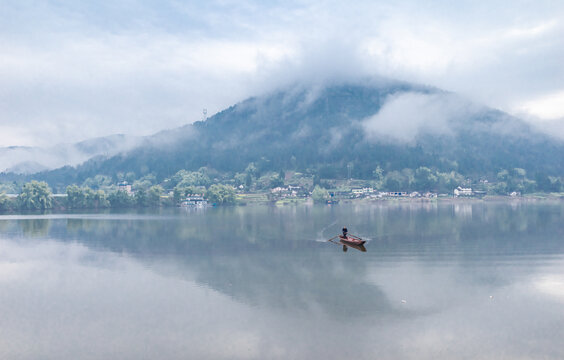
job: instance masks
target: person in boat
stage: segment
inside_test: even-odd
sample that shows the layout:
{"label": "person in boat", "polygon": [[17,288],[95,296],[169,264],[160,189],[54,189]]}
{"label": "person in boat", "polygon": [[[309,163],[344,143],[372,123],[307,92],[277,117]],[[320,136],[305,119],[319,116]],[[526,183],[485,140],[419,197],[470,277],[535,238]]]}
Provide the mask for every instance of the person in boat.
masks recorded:
{"label": "person in boat", "polygon": [[343,227],[342,232],[343,235],[341,236],[346,239],[347,237],[348,230],[347,227]]}

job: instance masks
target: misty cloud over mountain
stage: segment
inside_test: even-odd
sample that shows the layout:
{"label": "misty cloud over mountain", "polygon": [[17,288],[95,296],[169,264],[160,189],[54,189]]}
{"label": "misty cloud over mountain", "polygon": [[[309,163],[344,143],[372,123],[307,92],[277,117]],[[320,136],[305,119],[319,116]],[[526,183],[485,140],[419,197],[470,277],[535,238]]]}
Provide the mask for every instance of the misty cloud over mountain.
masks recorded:
{"label": "misty cloud over mountain", "polygon": [[451,95],[445,94],[425,94],[408,92],[389,96],[378,112],[361,122],[367,139],[373,142],[380,142],[384,141],[412,143],[420,134],[453,135],[451,124],[457,118],[472,116],[467,103]]}
{"label": "misty cloud over mountain", "polygon": [[98,157],[79,166],[41,173],[34,177],[58,184],[79,183],[97,174],[113,176],[119,172],[133,172],[139,175],[154,173],[161,180],[181,169],[196,170],[203,166],[223,172],[242,172],[251,161],[259,165],[262,171],[279,171],[284,169],[315,170],[323,177],[338,178],[344,176],[347,166],[353,165],[353,177],[370,178],[377,165],[387,171],[426,166],[442,171],[455,171],[468,175],[495,174],[503,168],[523,168],[529,173],[560,174],[564,172],[564,142],[535,131],[529,124],[507,114],[468,101],[454,94],[429,87],[389,80],[375,79],[351,83],[328,83],[323,86],[309,86],[297,85],[246,100],[224,110],[204,121],[165,131],[143,139],[139,146],[106,158]]}
{"label": "misty cloud over mountain", "polygon": [[96,156],[112,156],[135,147],[141,143],[141,137],[121,135],[114,135],[105,137],[91,139],[72,144],[60,144],[50,147],[14,147],[0,148],[0,172],[11,172],[21,174],[31,174],[36,172],[58,168],[67,165],[76,166]]}
{"label": "misty cloud over mountain", "polygon": [[203,107],[211,115],[250,96],[280,89],[292,83],[313,84],[324,81],[348,81],[369,76],[384,76],[411,82],[427,84],[459,94],[473,101],[519,116],[534,124],[540,118],[551,123],[538,129],[564,134],[564,66],[564,3],[556,1],[510,2],[493,0],[486,3],[471,1],[360,0],[352,3],[317,0],[293,2],[267,2],[254,0],[189,2],[164,0],[160,1],[65,2],[46,0],[41,2],[7,1],[0,3],[3,19],[0,23],[0,78],[4,91],[0,91],[0,146],[50,146],[119,133],[142,136],[201,120]]}

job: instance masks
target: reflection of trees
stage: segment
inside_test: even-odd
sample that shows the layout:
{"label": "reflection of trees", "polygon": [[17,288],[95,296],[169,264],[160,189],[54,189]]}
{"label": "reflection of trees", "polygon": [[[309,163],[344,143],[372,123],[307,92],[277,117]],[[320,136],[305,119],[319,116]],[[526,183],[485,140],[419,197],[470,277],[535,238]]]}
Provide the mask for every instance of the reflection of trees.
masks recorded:
{"label": "reflection of trees", "polygon": [[[378,310],[389,313],[391,306],[386,297],[378,287],[366,279],[367,266],[381,258],[408,255],[415,259],[445,259],[462,263],[471,262],[486,255],[509,256],[517,254],[564,253],[562,221],[564,217],[564,206],[558,203],[546,204],[468,202],[462,204],[430,202],[424,203],[388,202],[363,205],[268,207],[227,207],[185,212],[181,209],[160,210],[160,214],[154,212],[107,214],[100,218],[84,218],[60,220],[49,220],[21,221],[21,225],[28,227],[27,233],[37,234],[39,228],[62,240],[79,241],[92,248],[123,252],[152,261],[162,256],[167,262],[172,257],[177,264],[196,274],[197,281],[246,303],[279,308],[291,307],[305,311],[316,308],[346,316],[359,316]],[[343,225],[347,225],[351,233],[370,238],[367,253],[354,252],[342,253],[339,247],[313,241],[337,235]],[[498,281],[493,273],[489,282]]]}
{"label": "reflection of trees", "polygon": [[[351,233],[374,239],[366,246],[381,251],[398,251],[415,250],[420,256],[428,253],[440,253],[441,246],[445,248],[456,246],[459,252],[490,251],[494,246],[500,250],[515,251],[530,249],[532,244],[537,251],[563,247],[554,237],[564,231],[560,225],[564,213],[563,206],[558,204],[550,205],[491,203],[465,203],[461,210],[460,204],[414,203],[388,203],[365,206],[348,206],[242,207],[230,207],[188,212],[181,216],[159,216],[139,218],[134,215],[124,215],[117,220],[83,219],[67,219],[67,232],[87,242],[118,251],[184,254],[212,253],[217,254],[232,254],[259,251],[289,250],[311,246],[311,240],[322,240],[338,234],[342,225],[347,225]],[[530,244],[530,236],[538,237],[540,242]]]}
{"label": "reflection of trees", "polygon": [[[371,208],[361,207],[353,210],[346,221],[358,224],[349,226],[351,232],[355,231],[377,240],[367,245],[376,251],[387,249],[391,251],[412,251],[419,256],[434,255],[438,256],[447,249],[456,249],[457,254],[478,254],[489,252],[512,254],[516,252],[529,251],[541,252],[562,251],[564,246],[558,239],[558,233],[561,238],[564,230],[561,225],[564,215],[564,205],[557,203],[545,203],[533,204],[521,202],[513,203],[504,202],[500,203],[476,202],[458,203],[428,203],[398,202],[396,203],[380,203]],[[530,242],[533,237],[537,242]]]}
{"label": "reflection of trees", "polygon": [[28,237],[41,237],[46,236],[49,232],[50,219],[27,219],[25,220],[19,220],[18,223],[24,235]]}
{"label": "reflection of trees", "polygon": [[8,221],[0,221],[0,231],[3,232],[8,232],[12,225],[12,223]]}
{"label": "reflection of trees", "polygon": [[263,307],[271,307],[296,311],[305,311],[322,309],[336,317],[365,316],[373,316],[375,312],[388,313],[393,309],[386,296],[378,287],[366,281],[365,263],[343,264],[344,260],[339,252],[330,253],[334,256],[323,256],[319,249],[307,249],[305,259],[302,253],[270,253],[266,254],[256,253],[245,256],[213,257],[200,260],[194,258],[198,281],[244,302]]}
{"label": "reflection of trees", "polygon": [[[316,231],[322,225],[326,225],[326,214],[323,208],[230,207],[209,210],[205,212],[191,212],[182,217],[114,220],[67,219],[67,236],[97,248],[106,248],[120,252],[125,251],[131,254],[171,255],[197,276],[197,281],[246,303],[279,308],[293,308],[304,311],[313,308],[321,308],[344,316],[361,315],[377,310],[389,312],[390,306],[384,294],[375,285],[365,282],[365,262],[358,262],[345,266],[340,252],[325,244],[314,242]],[[314,221],[299,221],[305,217]]]}

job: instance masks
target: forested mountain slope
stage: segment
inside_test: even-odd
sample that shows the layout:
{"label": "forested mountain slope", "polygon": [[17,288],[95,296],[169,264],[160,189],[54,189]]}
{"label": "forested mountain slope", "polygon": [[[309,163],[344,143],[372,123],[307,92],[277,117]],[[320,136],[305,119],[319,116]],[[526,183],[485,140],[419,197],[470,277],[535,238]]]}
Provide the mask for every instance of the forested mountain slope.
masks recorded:
{"label": "forested mountain slope", "polygon": [[537,132],[521,120],[502,112],[471,103],[453,94],[433,88],[392,81],[367,81],[362,83],[336,84],[321,86],[298,86],[246,100],[220,112],[204,121],[165,131],[144,139],[141,145],[132,150],[109,158],[97,157],[75,168],[71,167],[36,174],[34,178],[60,184],[78,183],[97,174],[114,175],[118,172],[134,172],[139,175],[153,173],[161,180],[181,169],[195,170],[204,166],[223,172],[241,172],[252,162],[260,166],[261,171],[300,170],[309,170],[318,173],[323,178],[338,178],[346,176],[348,168],[356,178],[369,178],[377,165],[386,171],[424,166],[443,171],[454,170],[464,175],[475,176],[494,174],[501,169],[523,168],[529,173],[564,174],[564,142]]}

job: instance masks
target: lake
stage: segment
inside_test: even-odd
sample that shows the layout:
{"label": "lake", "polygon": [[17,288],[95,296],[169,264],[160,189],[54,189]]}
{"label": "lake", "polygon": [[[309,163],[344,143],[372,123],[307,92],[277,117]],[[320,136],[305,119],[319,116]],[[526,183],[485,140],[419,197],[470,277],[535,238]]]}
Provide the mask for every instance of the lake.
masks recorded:
{"label": "lake", "polygon": [[[564,202],[506,202],[388,202],[326,206],[301,205],[281,207],[253,206],[96,213],[0,216],[0,359],[454,359],[563,359],[564,351]],[[351,233],[367,239],[366,253],[328,242],[345,225]]]}

